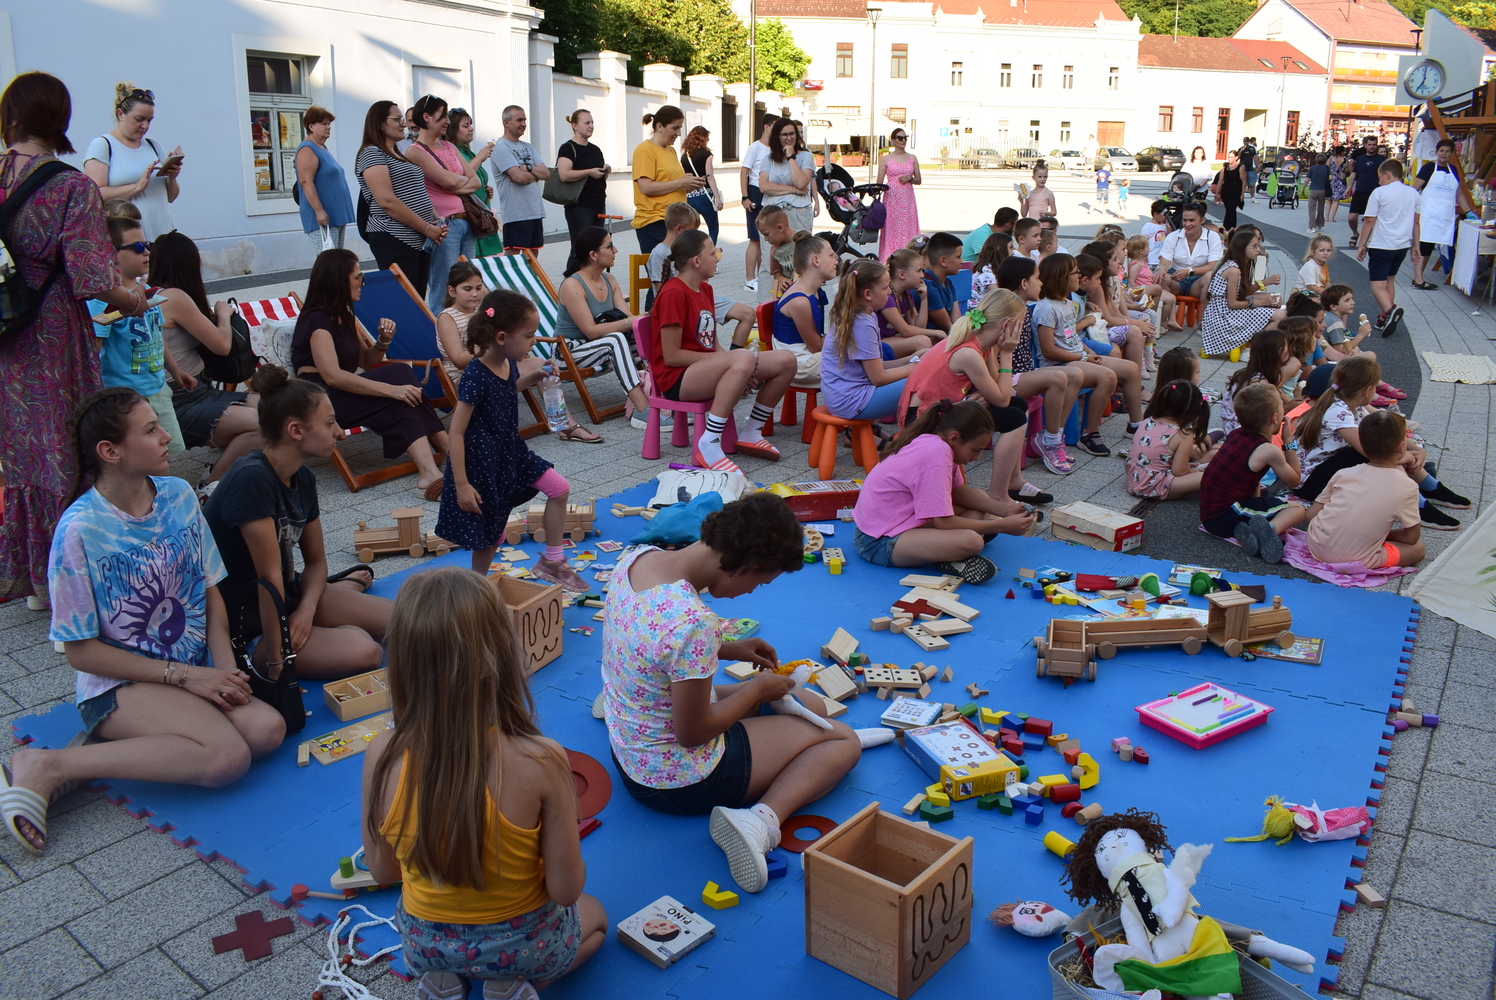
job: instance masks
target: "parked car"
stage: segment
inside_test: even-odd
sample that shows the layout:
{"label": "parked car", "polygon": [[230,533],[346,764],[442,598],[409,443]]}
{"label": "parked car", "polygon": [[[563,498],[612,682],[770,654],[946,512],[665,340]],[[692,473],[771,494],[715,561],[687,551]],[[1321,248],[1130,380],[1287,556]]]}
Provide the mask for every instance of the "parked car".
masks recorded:
{"label": "parked car", "polygon": [[1103,161],[1110,161],[1112,171],[1138,171],[1138,161],[1124,148],[1119,146],[1107,147],[1099,147],[1096,163],[1098,169]]}
{"label": "parked car", "polygon": [[1006,167],[1013,168],[1031,169],[1037,161],[1044,159],[1044,155],[1040,150],[1033,148],[1020,148],[1009,151],[1006,157]]}
{"label": "parked car", "polygon": [[960,166],[964,169],[1001,169],[1005,164],[1005,157],[995,148],[974,148],[966,151],[960,155]]}
{"label": "parked car", "polygon": [[1046,158],[1046,162],[1052,169],[1061,170],[1086,170],[1088,164],[1081,150],[1075,149],[1053,149]]}
{"label": "parked car", "polygon": [[1259,171],[1262,167],[1274,166],[1285,157],[1303,164],[1313,164],[1313,154],[1307,152],[1294,147],[1274,146],[1259,147],[1258,156]]}
{"label": "parked car", "polygon": [[1170,147],[1150,146],[1138,151],[1135,156],[1139,171],[1164,171],[1172,173],[1182,169],[1185,162],[1185,157],[1182,149]]}

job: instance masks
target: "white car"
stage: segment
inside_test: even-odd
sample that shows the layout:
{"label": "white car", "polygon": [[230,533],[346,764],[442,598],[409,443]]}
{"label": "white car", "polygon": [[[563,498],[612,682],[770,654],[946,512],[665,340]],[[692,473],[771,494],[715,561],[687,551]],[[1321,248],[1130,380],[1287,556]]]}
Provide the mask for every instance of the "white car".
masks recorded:
{"label": "white car", "polygon": [[1112,172],[1126,171],[1138,171],[1138,165],[1134,157],[1124,147],[1100,147],[1097,156],[1098,161],[1103,159],[1110,160]]}
{"label": "white car", "polygon": [[1046,162],[1053,170],[1066,170],[1083,171],[1087,170],[1089,165],[1081,150],[1073,149],[1055,149],[1050,151],[1046,158]]}

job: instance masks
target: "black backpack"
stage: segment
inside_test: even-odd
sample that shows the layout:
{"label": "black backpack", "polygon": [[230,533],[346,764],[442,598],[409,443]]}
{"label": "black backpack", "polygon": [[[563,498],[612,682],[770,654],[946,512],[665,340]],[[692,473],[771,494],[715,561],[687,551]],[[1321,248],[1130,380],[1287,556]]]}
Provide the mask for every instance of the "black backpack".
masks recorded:
{"label": "black backpack", "polygon": [[65,171],[76,169],[61,161],[54,160],[36,167],[0,204],[0,339],[7,338],[32,326],[36,321],[43,302],[60,271],[61,261],[55,262],[41,288],[33,289],[25,281],[9,236],[9,230],[16,216],[29,198],[53,177]]}
{"label": "black backpack", "polygon": [[228,384],[246,382],[255,371],[259,362],[250,342],[250,327],[238,307],[237,300],[230,298],[229,302],[232,308],[230,317],[231,335],[231,348],[227,355],[216,354],[204,344],[198,344],[196,349],[204,364],[202,374],[211,381]]}

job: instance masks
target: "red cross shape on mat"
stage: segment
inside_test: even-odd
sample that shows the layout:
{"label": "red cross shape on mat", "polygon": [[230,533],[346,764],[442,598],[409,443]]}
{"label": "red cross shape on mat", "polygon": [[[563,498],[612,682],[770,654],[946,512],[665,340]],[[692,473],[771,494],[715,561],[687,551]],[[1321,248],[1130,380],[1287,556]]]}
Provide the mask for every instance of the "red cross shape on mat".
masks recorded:
{"label": "red cross shape on mat", "polygon": [[913,616],[937,616],[942,612],[922,598],[912,601],[905,600],[896,602],[893,607]]}
{"label": "red cross shape on mat", "polygon": [[241,947],[245,961],[266,957],[272,954],[271,939],[277,937],[291,934],[293,930],[291,917],[284,917],[266,923],[262,912],[256,910],[235,916],[236,931],[213,937],[212,942],[215,955]]}

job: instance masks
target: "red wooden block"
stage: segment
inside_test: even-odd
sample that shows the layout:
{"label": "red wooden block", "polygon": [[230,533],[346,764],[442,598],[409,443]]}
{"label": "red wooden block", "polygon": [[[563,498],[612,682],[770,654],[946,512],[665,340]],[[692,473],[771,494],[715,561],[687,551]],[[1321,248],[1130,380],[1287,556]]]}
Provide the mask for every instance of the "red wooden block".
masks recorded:
{"label": "red wooden block", "polygon": [[1141,747],[1133,747],[1133,760],[1138,763],[1145,765],[1149,763],[1149,754]]}
{"label": "red wooden block", "polygon": [[1025,747],[1020,739],[1006,738],[1002,740],[1002,747],[1005,752],[1011,755],[1022,756]]}
{"label": "red wooden block", "polygon": [[292,934],[293,930],[291,917],[284,917],[266,923],[262,911],[256,910],[235,916],[236,931],[212,937],[212,943],[215,954],[239,948],[243,948],[243,956],[246,961],[265,957],[272,954],[271,938]]}
{"label": "red wooden block", "polygon": [[1062,818],[1070,818],[1074,817],[1076,813],[1080,812],[1083,807],[1078,801],[1071,801],[1062,806],[1061,811]]}
{"label": "red wooden block", "polygon": [[1063,751],[1063,756],[1066,764],[1074,766],[1078,764],[1079,755],[1083,752],[1078,748]]}
{"label": "red wooden block", "polygon": [[1015,594],[1013,590],[1009,589],[1005,595],[1005,599],[1015,599]]}
{"label": "red wooden block", "polygon": [[1068,803],[1079,801],[1081,789],[1078,784],[1071,783],[1069,784],[1052,786],[1049,790],[1049,797],[1053,802]]}
{"label": "red wooden block", "polygon": [[922,598],[914,601],[897,601],[892,607],[912,617],[927,616],[938,616],[941,612]]}
{"label": "red wooden block", "polygon": [[1053,735],[1053,724],[1051,721],[1031,716],[1024,722],[1024,732],[1034,734],[1046,737]]}

